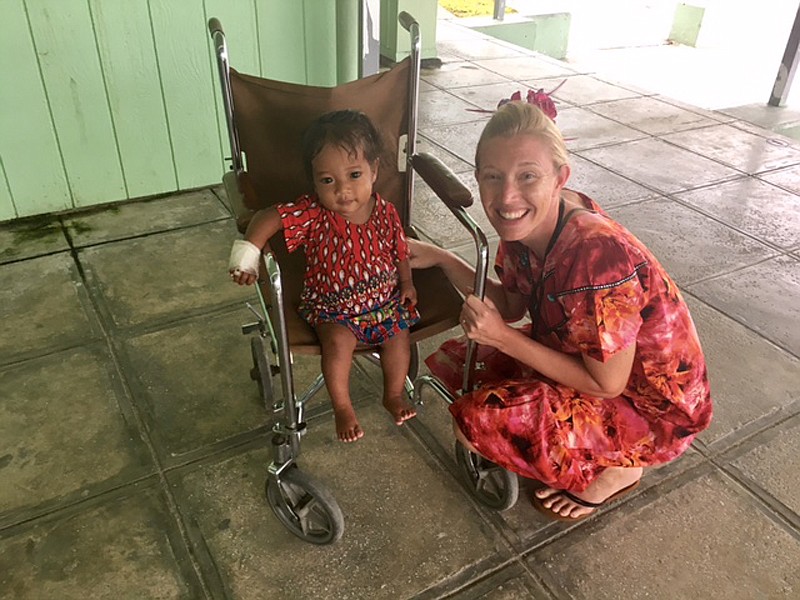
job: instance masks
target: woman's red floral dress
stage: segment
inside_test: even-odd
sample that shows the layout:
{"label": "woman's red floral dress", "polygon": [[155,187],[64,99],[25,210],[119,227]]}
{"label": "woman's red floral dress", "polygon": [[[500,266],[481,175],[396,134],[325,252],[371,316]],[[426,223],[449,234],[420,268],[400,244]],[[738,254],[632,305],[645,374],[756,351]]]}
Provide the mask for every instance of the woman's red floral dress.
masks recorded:
{"label": "woman's red floral dress", "polygon": [[[634,343],[636,347],[633,368],[624,393],[610,400],[589,396],[543,377],[534,370],[489,347],[479,347],[478,389],[459,398],[450,408],[462,432],[482,455],[507,469],[559,489],[582,492],[607,466],[646,466],[667,462],[679,456],[711,421],[712,409],[705,361],[689,311],[677,287],[645,246],[621,225],[612,220],[589,198],[580,194],[581,201],[595,212],[579,211],[567,221],[543,264],[523,244],[500,242],[495,268],[503,286],[530,299],[532,324],[524,329],[536,340],[556,350],[577,356],[584,353],[601,362]],[[462,338],[448,341],[425,361],[433,372],[452,390],[460,388],[466,343]]]}

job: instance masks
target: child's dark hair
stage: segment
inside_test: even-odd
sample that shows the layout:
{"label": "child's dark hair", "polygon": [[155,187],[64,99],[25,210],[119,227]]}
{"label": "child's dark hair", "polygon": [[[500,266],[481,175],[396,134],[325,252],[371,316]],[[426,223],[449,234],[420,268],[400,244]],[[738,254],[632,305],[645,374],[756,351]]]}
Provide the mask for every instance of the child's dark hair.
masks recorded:
{"label": "child's dark hair", "polygon": [[312,162],[327,144],[333,144],[342,148],[355,157],[360,149],[365,159],[372,164],[379,158],[383,150],[381,137],[377,130],[370,120],[364,113],[354,110],[341,110],[324,114],[313,122],[307,130],[303,138],[303,161],[309,181],[313,181],[313,169]]}

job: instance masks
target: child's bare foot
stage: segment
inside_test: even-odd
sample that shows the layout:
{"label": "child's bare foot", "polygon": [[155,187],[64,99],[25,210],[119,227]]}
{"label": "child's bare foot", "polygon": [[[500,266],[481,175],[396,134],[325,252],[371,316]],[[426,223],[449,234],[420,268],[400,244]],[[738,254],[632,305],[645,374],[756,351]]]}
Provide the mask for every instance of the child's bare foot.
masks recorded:
{"label": "child's bare foot", "polygon": [[365,435],[357,420],[354,410],[351,407],[346,409],[334,409],[335,420],[337,435],[340,442],[355,442]]}
{"label": "child's bare foot", "polygon": [[385,397],[383,401],[383,405],[386,409],[393,417],[396,425],[401,425],[406,421],[416,416],[416,410],[405,401],[401,395],[396,397],[388,398]]}

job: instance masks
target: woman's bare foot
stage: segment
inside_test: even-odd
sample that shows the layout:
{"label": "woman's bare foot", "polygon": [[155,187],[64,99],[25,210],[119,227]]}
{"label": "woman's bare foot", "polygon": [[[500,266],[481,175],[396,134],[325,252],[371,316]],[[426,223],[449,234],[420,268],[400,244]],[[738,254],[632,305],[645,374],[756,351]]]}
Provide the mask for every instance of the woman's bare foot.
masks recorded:
{"label": "woman's bare foot", "polygon": [[394,419],[396,425],[400,426],[406,421],[416,416],[416,410],[407,403],[402,396],[390,397],[384,397],[383,404],[384,408],[391,414]]}
{"label": "woman's bare foot", "polygon": [[335,421],[337,434],[339,441],[346,442],[355,442],[365,435],[359,424],[354,411],[351,407],[338,409],[334,408]]}
{"label": "woman's bare foot", "polygon": [[[632,486],[641,479],[643,469],[639,467],[624,468],[620,467],[610,467],[603,471],[583,492],[570,494],[574,497],[592,504],[600,504],[621,491]],[[540,500],[543,507],[559,516],[574,519],[579,519],[592,513],[596,508],[585,506],[574,501],[561,490],[546,487],[534,492],[535,496]]]}

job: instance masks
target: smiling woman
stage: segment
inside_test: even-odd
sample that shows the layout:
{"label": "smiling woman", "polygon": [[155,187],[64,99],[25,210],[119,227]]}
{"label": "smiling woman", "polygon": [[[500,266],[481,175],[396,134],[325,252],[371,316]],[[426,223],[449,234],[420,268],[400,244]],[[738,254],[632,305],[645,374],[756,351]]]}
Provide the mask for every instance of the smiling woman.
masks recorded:
{"label": "smiling woman", "polygon": [[[610,218],[592,198],[566,187],[571,172],[566,145],[554,121],[542,108],[551,106],[544,91],[539,101],[514,100],[500,105],[486,125],[478,142],[475,161],[481,205],[499,239],[495,262],[496,277],[486,280],[485,299],[472,294],[475,270],[454,253],[421,241],[409,240],[412,268],[441,267],[452,283],[466,296],[460,317],[464,337],[448,340],[425,361],[431,372],[457,399],[450,405],[456,438],[466,450],[543,485],[532,497],[535,507],[551,518],[574,522],[593,513],[599,506],[635,489],[645,467],[666,463],[682,455],[697,434],[708,426],[713,413],[705,362],[694,325],[680,291],[652,253],[624,227]],[[461,395],[468,340],[478,344],[473,388]],[[511,326],[527,313],[531,321],[520,328]]]}
{"label": "smiling woman", "polygon": [[[439,0],[439,5],[456,16],[459,17],[490,16],[494,14],[494,0]],[[514,9],[506,8],[505,13],[511,13],[516,12]]]}

